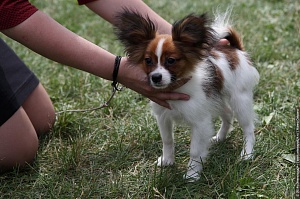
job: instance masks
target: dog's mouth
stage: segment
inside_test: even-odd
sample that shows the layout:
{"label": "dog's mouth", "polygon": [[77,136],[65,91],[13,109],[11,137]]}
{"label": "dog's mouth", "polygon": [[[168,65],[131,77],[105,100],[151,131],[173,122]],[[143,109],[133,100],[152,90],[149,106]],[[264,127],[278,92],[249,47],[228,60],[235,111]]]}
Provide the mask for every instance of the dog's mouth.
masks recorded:
{"label": "dog's mouth", "polygon": [[149,75],[149,79],[151,86],[157,89],[163,89],[167,87],[170,82],[171,81],[167,79],[169,78],[164,77],[161,73],[154,73]]}
{"label": "dog's mouth", "polygon": [[156,82],[150,81],[151,86],[156,89],[164,89],[168,87],[169,85],[170,84],[165,84],[161,82]]}
{"label": "dog's mouth", "polygon": [[151,86],[157,89],[164,89],[166,88],[171,84],[176,81],[177,77],[173,75],[169,77],[162,76],[164,75],[160,73],[155,73],[150,75],[149,74],[149,79]]}

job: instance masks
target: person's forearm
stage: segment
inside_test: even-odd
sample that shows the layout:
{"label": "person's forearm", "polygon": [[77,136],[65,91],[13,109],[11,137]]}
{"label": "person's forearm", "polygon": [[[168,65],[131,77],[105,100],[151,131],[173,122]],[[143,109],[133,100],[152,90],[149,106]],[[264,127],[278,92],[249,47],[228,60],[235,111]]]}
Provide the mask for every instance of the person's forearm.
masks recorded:
{"label": "person's forearm", "polygon": [[38,10],[36,13],[20,24],[12,28],[1,31],[8,36],[26,46],[36,52],[50,59],[65,65],[73,67],[88,72],[106,79],[111,80],[115,56],[94,44],[73,33],[42,12]]}
{"label": "person's forearm", "polygon": [[162,34],[170,34],[171,32],[171,24],[170,24],[156,13],[143,2],[144,1],[138,0],[97,0],[99,1],[94,1],[86,4],[87,7],[100,16],[106,20],[113,24],[115,23],[115,16],[125,8],[131,10],[136,11],[140,13],[145,16],[147,16],[158,25],[158,31]]}

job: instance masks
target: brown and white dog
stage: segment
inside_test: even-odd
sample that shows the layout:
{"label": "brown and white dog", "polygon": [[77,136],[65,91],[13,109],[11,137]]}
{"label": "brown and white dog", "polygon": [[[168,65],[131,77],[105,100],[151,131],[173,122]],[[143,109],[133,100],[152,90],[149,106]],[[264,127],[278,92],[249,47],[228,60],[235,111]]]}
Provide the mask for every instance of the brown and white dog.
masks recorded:
{"label": "brown and white dog", "polygon": [[[232,124],[234,112],[244,133],[244,146],[240,156],[244,159],[248,159],[252,157],[255,140],[254,129],[253,90],[259,79],[259,74],[253,65],[248,55],[244,50],[242,42],[236,31],[228,25],[228,13],[216,17],[211,25],[206,15],[189,15],[173,24],[172,34],[159,34],[154,23],[148,17],[144,17],[136,12],[125,9],[117,16],[116,33],[117,37],[124,45],[130,63],[140,66],[148,75],[150,84],[156,89],[164,89],[177,80],[184,78],[192,77],[193,78],[175,91],[190,95],[190,101],[169,101],[171,111],[151,101],[152,108],[158,123],[163,144],[162,156],[157,159],[157,166],[172,165],[175,159],[174,150],[173,121],[185,121],[191,128],[190,160],[188,164],[188,170],[184,177],[192,181],[199,178],[203,163],[207,157],[212,141],[223,141]],[[221,115],[222,125],[218,132],[214,137],[213,118]],[[221,45],[217,43],[221,38],[226,38],[231,45]]]}

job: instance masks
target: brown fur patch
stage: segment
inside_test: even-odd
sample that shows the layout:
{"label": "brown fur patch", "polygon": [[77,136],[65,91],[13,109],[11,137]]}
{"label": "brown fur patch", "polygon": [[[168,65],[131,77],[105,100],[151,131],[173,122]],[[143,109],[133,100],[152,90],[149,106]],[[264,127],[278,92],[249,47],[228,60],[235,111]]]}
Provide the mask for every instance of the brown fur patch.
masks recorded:
{"label": "brown fur patch", "polygon": [[207,70],[210,72],[209,77],[203,86],[204,91],[207,97],[214,97],[219,95],[223,88],[224,84],[224,77],[222,72],[217,65],[216,65],[211,62],[210,61]]}
{"label": "brown fur patch", "polygon": [[156,34],[156,28],[155,24],[151,21],[149,17],[145,17],[135,11],[131,11],[127,9],[124,9],[123,12],[118,14],[115,19],[116,20],[115,27],[114,31],[117,37],[122,43],[125,47],[125,51],[127,54],[130,62],[135,65],[139,64],[143,61],[144,53],[145,55],[145,50],[151,40],[155,38]]}
{"label": "brown fur patch", "polygon": [[213,50],[209,52],[210,56],[216,60],[220,58],[220,55],[214,50]]}
{"label": "brown fur patch", "polygon": [[214,80],[213,84],[214,83],[213,87],[219,92],[221,92],[222,88],[223,90],[224,77],[220,69],[216,66],[215,67],[215,75]]}
{"label": "brown fur patch", "polygon": [[244,51],[244,48],[242,40],[240,36],[236,30],[232,28],[229,28],[229,35],[225,37],[228,41],[229,41],[230,45],[231,46],[242,51]]}
{"label": "brown fur patch", "polygon": [[[240,60],[239,60],[237,51],[239,50],[244,51],[244,48],[241,37],[239,35],[235,29],[231,28],[229,28],[229,35],[225,37],[228,41],[229,41],[230,45],[222,45],[218,44],[215,46],[215,50],[219,51],[225,54],[225,56],[229,63],[230,67],[231,70],[235,70],[238,67],[239,63]],[[213,58],[218,59],[215,52],[210,52],[210,53]]]}
{"label": "brown fur patch", "polygon": [[233,47],[228,45],[225,45],[223,46],[220,45],[216,47],[216,51],[217,50],[223,53],[224,53],[225,56],[230,66],[231,71],[232,70],[234,70],[238,67],[239,63],[239,59],[238,56],[237,49]]}
{"label": "brown fur patch", "polygon": [[189,59],[200,60],[206,57],[208,53],[211,49],[216,40],[214,36],[213,31],[209,26],[209,18],[205,15],[201,15],[199,16],[191,14],[173,24],[172,33],[172,37],[175,44],[178,49],[181,50],[181,53],[186,55]]}
{"label": "brown fur patch", "polygon": [[[171,36],[168,36],[164,42],[163,45],[161,60],[160,60],[162,65],[168,70],[169,70],[171,74],[177,78],[185,78],[189,76],[191,72],[193,72],[195,68],[197,63],[199,60],[198,59],[194,59],[191,57],[186,57],[189,56],[185,54],[180,51],[174,43]],[[176,60],[175,64],[169,65],[167,64],[167,60],[168,58],[172,58]]]}

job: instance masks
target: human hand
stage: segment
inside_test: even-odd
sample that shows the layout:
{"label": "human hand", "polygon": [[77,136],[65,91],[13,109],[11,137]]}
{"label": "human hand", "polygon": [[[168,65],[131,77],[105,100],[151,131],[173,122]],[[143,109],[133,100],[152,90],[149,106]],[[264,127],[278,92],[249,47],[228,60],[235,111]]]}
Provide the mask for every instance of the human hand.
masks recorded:
{"label": "human hand", "polygon": [[228,40],[226,39],[220,39],[218,43],[220,45],[229,45],[230,44]]}
{"label": "human hand", "polygon": [[126,57],[123,57],[120,66],[118,78],[118,82],[150,99],[152,101],[166,108],[171,109],[170,104],[166,101],[171,100],[189,100],[190,96],[182,93],[172,92],[176,89],[180,87],[190,80],[190,78],[184,79],[179,80],[173,83],[168,87],[164,89],[156,89],[152,87],[149,83],[148,78],[146,74],[140,67],[136,67],[128,64]]}

